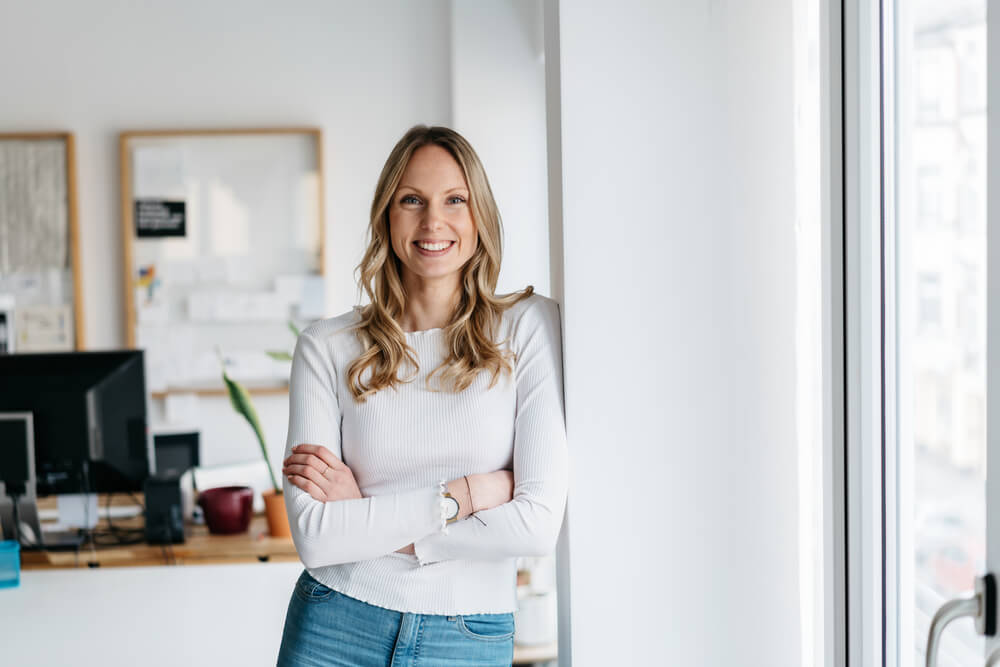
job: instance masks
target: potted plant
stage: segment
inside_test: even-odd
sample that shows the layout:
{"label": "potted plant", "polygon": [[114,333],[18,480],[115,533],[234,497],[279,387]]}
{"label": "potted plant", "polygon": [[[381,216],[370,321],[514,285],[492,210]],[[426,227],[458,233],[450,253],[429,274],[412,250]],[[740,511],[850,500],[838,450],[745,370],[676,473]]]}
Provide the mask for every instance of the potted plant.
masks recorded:
{"label": "potted plant", "polygon": [[[269,530],[271,537],[290,537],[290,530],[281,486],[278,482],[271,464],[265,439],[257,414],[248,391],[237,381],[229,377],[225,368],[225,363],[220,354],[220,361],[222,365],[222,375],[231,403],[236,411],[246,419],[257,438],[263,458],[269,474],[273,488],[262,493]],[[282,351],[267,351],[268,356],[280,361],[289,361],[293,358],[290,353]],[[295,336],[299,336],[299,331],[293,322],[289,321],[288,326]]]}

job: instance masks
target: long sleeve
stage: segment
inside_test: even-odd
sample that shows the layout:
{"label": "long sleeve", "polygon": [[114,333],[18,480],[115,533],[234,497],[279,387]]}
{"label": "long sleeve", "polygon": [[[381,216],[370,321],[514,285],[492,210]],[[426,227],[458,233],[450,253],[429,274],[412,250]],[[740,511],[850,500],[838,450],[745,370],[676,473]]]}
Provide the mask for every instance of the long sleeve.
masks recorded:
{"label": "long sleeve", "polygon": [[515,486],[512,501],[451,524],[447,533],[433,532],[414,543],[415,554],[420,565],[451,559],[500,559],[515,556],[546,555],[554,549],[562,523],[568,488],[568,458],[563,403],[560,309],[555,301],[544,300],[539,308],[527,309],[520,320],[514,339],[518,358],[515,365],[516,399],[513,463]]}
{"label": "long sleeve", "polygon": [[[429,485],[403,492],[330,502],[317,501],[306,492],[290,483],[285,476],[283,489],[292,537],[301,560],[308,569],[343,563],[347,563],[383,556],[442,528],[440,485]],[[324,446],[341,460],[341,414],[334,369],[327,350],[306,330],[299,336],[293,356],[289,394],[289,424],[285,454],[290,456],[292,446],[304,443]]]}

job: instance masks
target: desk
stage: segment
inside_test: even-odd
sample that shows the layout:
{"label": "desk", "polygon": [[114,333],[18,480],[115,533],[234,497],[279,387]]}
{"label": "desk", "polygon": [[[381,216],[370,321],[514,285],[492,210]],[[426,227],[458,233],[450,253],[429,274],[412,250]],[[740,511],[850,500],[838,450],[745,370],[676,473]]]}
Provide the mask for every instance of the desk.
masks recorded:
{"label": "desk", "polygon": [[[98,546],[92,549],[88,543],[82,546],[79,552],[69,551],[50,552],[36,551],[22,551],[22,566],[23,570],[84,567],[117,567],[163,565],[244,563],[251,562],[295,562],[299,560],[291,538],[273,538],[267,535],[266,518],[262,515],[253,516],[248,532],[236,535],[210,535],[205,525],[187,525],[188,535],[185,543],[159,546],[143,543],[121,546]],[[115,520],[116,527],[129,528],[142,528],[142,516],[126,520]]]}
{"label": "desk", "polygon": [[[186,523],[186,539],[184,543],[171,545],[151,545],[144,542],[136,544],[119,546],[97,546],[93,548],[87,543],[78,551],[22,551],[22,570],[86,567],[118,567],[197,564],[230,564],[260,562],[298,562],[298,556],[291,538],[273,538],[268,535],[265,517],[261,514],[253,517],[248,531],[238,535],[210,535],[206,525]],[[113,519],[115,527],[125,529],[143,529],[144,521],[142,514],[134,517]],[[136,506],[135,502],[126,494],[113,494],[110,507]],[[38,500],[39,510],[56,508],[56,499],[48,497]],[[108,496],[99,493],[97,502],[102,510],[107,506]],[[101,518],[96,529],[104,531],[107,527],[107,518]],[[136,493],[135,498],[143,503],[142,494]]]}
{"label": "desk", "polygon": [[[272,538],[267,533],[266,518],[262,514],[253,516],[248,532],[236,535],[210,535],[206,526],[187,524],[187,540],[182,544],[158,546],[144,543],[122,546],[99,546],[93,549],[87,544],[77,552],[56,552],[22,551],[22,570],[58,570],[95,567],[110,568],[173,565],[199,565],[253,563],[296,563],[300,561],[291,538]],[[547,645],[526,647],[515,645],[513,664],[523,665],[557,659],[557,643]],[[142,528],[144,519],[140,516],[114,520],[114,526],[122,528]],[[41,499],[38,505],[42,510],[56,507],[54,499]],[[112,497],[112,506],[134,504],[126,497]],[[100,507],[105,507],[107,498],[102,495],[99,499]],[[106,519],[102,519],[97,528],[106,528]],[[288,595],[283,589],[278,596]],[[284,605],[284,600],[279,598],[279,603]]]}

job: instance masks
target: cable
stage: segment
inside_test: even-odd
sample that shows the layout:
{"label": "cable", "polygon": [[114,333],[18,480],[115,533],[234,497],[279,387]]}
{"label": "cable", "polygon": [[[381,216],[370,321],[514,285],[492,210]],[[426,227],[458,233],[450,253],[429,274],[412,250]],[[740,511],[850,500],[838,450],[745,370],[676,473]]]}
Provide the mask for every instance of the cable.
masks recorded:
{"label": "cable", "polygon": [[145,512],[145,507],[143,502],[138,499],[134,492],[128,491],[129,496],[132,498],[136,505],[140,507]]}
{"label": "cable", "polygon": [[[106,495],[106,507],[107,531],[94,531],[92,535],[98,545],[103,547],[124,546],[139,544],[146,542],[145,528],[127,528],[114,525],[111,511],[113,492]],[[167,543],[160,543],[160,550],[165,564],[177,565],[177,561],[172,546],[172,534],[168,523],[167,530]],[[139,507],[145,512],[144,504],[132,491],[126,492]]]}
{"label": "cable", "polygon": [[[92,532],[92,537],[97,537],[97,543],[101,546],[124,546],[138,544],[145,541],[144,529],[138,528],[125,528],[114,525],[111,512],[111,503],[114,493],[108,493],[106,497],[106,510],[108,530]],[[135,502],[144,509],[143,505],[132,492],[128,492]]]}

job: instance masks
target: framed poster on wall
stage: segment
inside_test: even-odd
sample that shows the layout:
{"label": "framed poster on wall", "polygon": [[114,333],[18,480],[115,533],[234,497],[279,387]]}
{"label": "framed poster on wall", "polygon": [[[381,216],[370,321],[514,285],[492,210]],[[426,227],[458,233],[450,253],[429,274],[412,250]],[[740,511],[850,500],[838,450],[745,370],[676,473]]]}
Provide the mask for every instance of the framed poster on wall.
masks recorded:
{"label": "framed poster on wall", "polygon": [[286,392],[290,361],[275,352],[290,352],[295,342],[288,323],[298,327],[325,316],[324,270],[323,171],[320,130],[316,128],[127,131],[120,135],[120,150],[127,343],[146,350],[149,387],[157,395],[176,393],[222,394],[220,359],[224,358],[228,374],[254,392]]}
{"label": "framed poster on wall", "polygon": [[0,301],[3,305],[3,347],[6,352],[34,352],[63,351],[84,348],[83,305],[77,210],[74,137],[70,132],[30,132],[26,133],[0,133]]}

